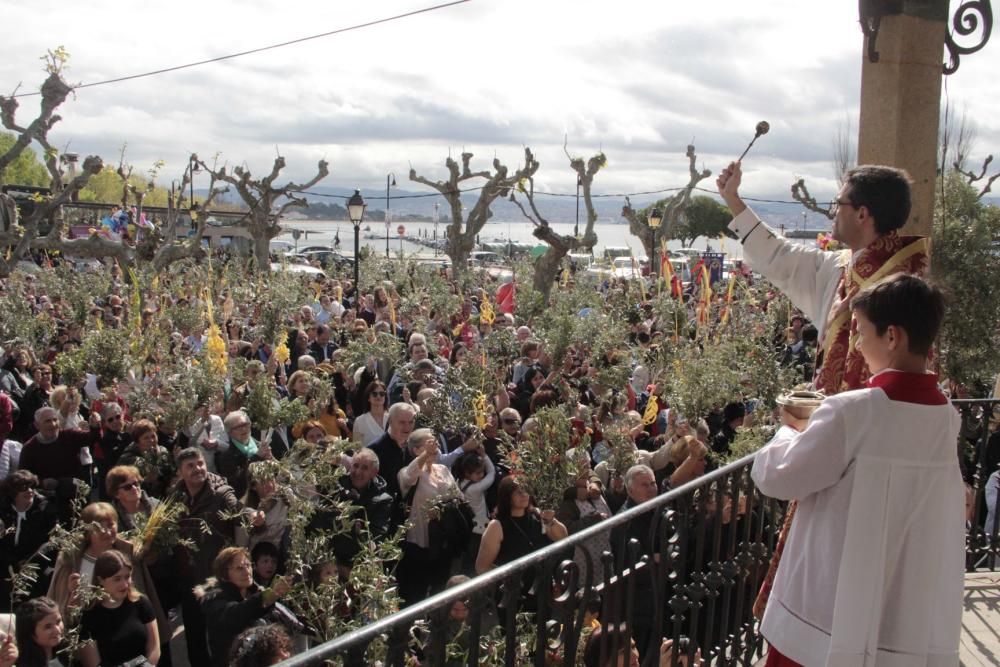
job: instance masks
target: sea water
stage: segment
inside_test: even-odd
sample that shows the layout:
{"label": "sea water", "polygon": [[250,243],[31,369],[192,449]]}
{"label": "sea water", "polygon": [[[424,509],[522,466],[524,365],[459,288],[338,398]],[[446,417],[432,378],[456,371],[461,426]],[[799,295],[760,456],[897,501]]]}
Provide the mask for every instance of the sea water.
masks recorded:
{"label": "sea water", "polygon": [[[295,244],[292,229],[302,230],[297,243],[299,248],[318,245],[334,246],[338,235],[341,249],[347,256],[353,254],[354,232],[352,223],[344,221],[303,220],[285,220],[282,225],[285,230],[277,239]],[[433,255],[435,250],[415,241],[443,237],[447,226],[443,223],[423,222],[392,222],[389,231],[389,251],[393,257],[401,251],[405,254]],[[532,244],[542,244],[532,233],[534,225],[523,221],[513,222],[492,221],[487,223],[479,235],[479,243],[503,243],[508,241]],[[600,257],[605,247],[629,247],[636,257],[645,257],[641,239],[631,234],[627,224],[598,223],[593,227],[598,239],[593,253]],[[727,237],[723,239],[698,238],[690,247],[699,250],[725,253],[729,258],[742,259],[742,249],[738,241]],[[384,221],[361,224],[360,241],[361,247],[369,247],[384,253],[386,248],[386,227]],[[574,223],[555,223],[550,226],[558,234],[573,235]],[[667,246],[672,250],[682,249],[681,241],[670,241]],[[399,224],[405,227],[403,237],[397,234]]]}

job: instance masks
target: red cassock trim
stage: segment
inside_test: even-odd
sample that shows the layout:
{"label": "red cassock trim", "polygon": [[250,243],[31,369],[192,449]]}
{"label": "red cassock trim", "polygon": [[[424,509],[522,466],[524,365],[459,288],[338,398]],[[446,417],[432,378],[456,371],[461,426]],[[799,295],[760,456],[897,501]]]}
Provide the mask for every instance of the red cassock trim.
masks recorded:
{"label": "red cassock trim", "polygon": [[781,654],[778,650],[771,646],[768,651],[765,667],[803,667],[803,666]]}
{"label": "red cassock trim", "polygon": [[887,369],[870,378],[867,383],[869,387],[882,389],[891,400],[926,405],[943,405],[948,403],[948,398],[938,389],[938,375],[931,373],[913,373]]}

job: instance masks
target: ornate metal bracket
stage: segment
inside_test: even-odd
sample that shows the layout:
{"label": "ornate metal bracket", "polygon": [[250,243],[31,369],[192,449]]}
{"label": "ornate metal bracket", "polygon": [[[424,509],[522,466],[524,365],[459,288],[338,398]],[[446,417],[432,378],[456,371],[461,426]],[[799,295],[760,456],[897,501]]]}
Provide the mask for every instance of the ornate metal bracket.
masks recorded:
{"label": "ornate metal bracket", "polygon": [[[952,20],[952,29],[946,34],[945,43],[949,54],[948,61],[943,66],[943,74],[950,75],[957,71],[960,63],[960,56],[974,53],[982,49],[990,38],[993,25],[992,9],[990,0],[967,0],[958,6]],[[982,22],[981,32],[978,40],[968,45],[959,44],[955,38],[967,38],[976,33],[980,28]]]}
{"label": "ornate metal bracket", "polygon": [[881,18],[885,13],[885,9],[880,6],[880,3],[869,0],[859,0],[859,22],[863,33],[867,40],[869,62],[875,63],[879,61],[879,54],[876,48],[877,37],[880,26]]}

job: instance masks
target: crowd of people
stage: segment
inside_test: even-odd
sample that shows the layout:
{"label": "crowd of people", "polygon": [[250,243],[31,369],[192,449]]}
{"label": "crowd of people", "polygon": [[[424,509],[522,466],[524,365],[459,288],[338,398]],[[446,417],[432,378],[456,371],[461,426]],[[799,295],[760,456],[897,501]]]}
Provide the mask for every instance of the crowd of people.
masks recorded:
{"label": "crowd of people", "polygon": [[[329,279],[302,287],[316,296],[282,313],[288,334],[276,345],[249,338],[261,315],[253,303],[224,304],[231,295],[216,295],[218,312],[232,309],[224,325],[229,374],[197,407],[189,424],[171,423],[155,410],[129,403],[132,392],[150,377],[103,378],[95,368],[68,382],[58,376],[59,356],[78,349],[87,327],[97,319],[107,328],[129,328],[136,305],[119,273],[112,269],[109,293],[93,294],[82,327],[67,300],[20,276],[7,281],[27,280],[32,313],[53,318],[52,338],[34,347],[21,340],[6,344],[0,379],[3,438],[3,567],[36,569],[35,577],[4,577],[1,603],[21,621],[77,627],[76,658],[88,664],[124,664],[133,659],[168,665],[172,620],[182,619],[189,662],[194,665],[227,664],[233,639],[247,628],[282,618],[290,583],[291,516],[289,496],[329,494],[357,509],[365,529],[333,538],[335,558],[316,565],[315,577],[348,581],[361,534],[374,541],[398,538],[399,556],[391,565],[401,604],[411,604],[443,589],[454,575],[474,576],[559,540],[645,498],[704,474],[712,449],[724,454],[746,416],[744,396],[703,415],[680,416],[650,377],[649,355],[675,328],[638,303],[632,308],[622,350],[627,381],[618,387],[599,386],[587,341],[575,341],[556,365],[542,331],[510,312],[496,312],[481,283],[461,294],[457,313],[427,313],[421,331],[412,325],[391,282],[357,296],[351,282]],[[577,433],[589,436],[576,479],[566,479],[562,502],[550,507],[534,507],[524,479],[512,474],[508,453],[529,440],[537,410],[561,408]],[[458,401],[451,383],[465,365],[485,364],[486,337],[499,330],[516,350],[477,409],[482,423],[443,424],[434,414],[439,396]],[[342,473],[334,489],[305,489],[267,464],[287,461],[297,444],[320,451],[335,441]],[[301,398],[309,407],[296,421],[262,429],[252,421],[249,405],[262,378],[273,402]],[[164,506],[183,508],[173,544],[138,546],[136,538]],[[204,360],[210,332],[205,322],[198,330],[169,330],[173,352],[189,365]],[[406,351],[398,360],[372,352],[354,367],[342,360],[353,339],[378,344],[377,334],[391,336]],[[775,358],[796,359],[804,353],[801,316],[774,336]],[[601,433],[617,428],[627,432],[637,466],[617,471],[610,466],[611,446]],[[141,310],[136,321],[164,328],[163,313],[187,296],[167,287]],[[59,642],[19,645],[22,664],[64,659]],[[432,507],[447,500],[458,491],[468,521],[449,526]],[[286,649],[302,648],[302,629],[285,623],[293,639]],[[329,529],[340,517],[318,514],[313,525]],[[603,288],[629,296],[635,286],[624,283]],[[593,547],[595,558],[610,544],[607,539]]]}
{"label": "crowd of people", "polygon": [[[713,292],[705,285],[680,298],[623,279],[579,287],[565,275],[552,301],[578,303],[568,319],[516,307],[509,281],[501,306],[487,275],[452,282],[446,276],[409,273],[362,287],[334,276],[292,278],[292,292],[268,298],[260,280],[231,267],[194,271],[196,286],[179,272],[147,281],[112,266],[66,277],[102,288],[61,293],[31,275],[15,274],[0,285],[5,297],[26,301],[27,316],[49,323],[31,338],[5,342],[0,380],[1,604],[13,617],[0,650],[0,664],[170,665],[173,630],[182,623],[188,663],[195,665],[270,665],[342,629],[404,606],[546,546],[705,474],[731,454],[746,426],[807,423],[791,401],[780,414],[754,374],[746,371],[728,395],[686,415],[675,398],[684,364],[668,351],[687,346],[703,366],[734,326],[742,344],[759,351],[746,362],[775,366],[775,377],[812,381],[819,335],[806,313],[791,310],[774,318],[782,298],[764,283]],[[659,558],[646,518],[586,545],[594,564],[609,547],[620,565],[627,565],[622,536],[638,538],[643,555]],[[95,357],[79,354],[100,331],[126,331],[131,362],[120,376],[108,377],[110,348]],[[532,470],[518,469],[518,452],[555,447],[553,493],[539,494]],[[645,598],[639,598],[630,630],[643,659],[660,638]],[[577,334],[600,316],[600,328],[620,334],[613,349]],[[568,426],[565,442],[542,442],[552,411]],[[712,521],[762,520],[729,506],[712,509]],[[186,375],[209,378],[192,399],[179,386]],[[534,591],[525,584],[517,608],[532,612]],[[599,664],[586,641],[579,657],[586,665]],[[450,618],[460,624],[468,612],[457,602]],[[94,366],[77,369],[65,360],[83,358]],[[664,649],[660,664],[672,664],[673,651]],[[414,659],[427,659],[424,649],[413,646]],[[268,307],[282,301],[275,323]],[[322,614],[309,617],[318,595]]]}

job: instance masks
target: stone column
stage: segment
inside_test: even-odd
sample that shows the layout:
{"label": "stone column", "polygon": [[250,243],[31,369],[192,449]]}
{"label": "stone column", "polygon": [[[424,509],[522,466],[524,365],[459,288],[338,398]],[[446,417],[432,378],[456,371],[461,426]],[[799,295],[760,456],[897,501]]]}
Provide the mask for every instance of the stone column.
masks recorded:
{"label": "stone column", "polygon": [[912,212],[903,233],[930,236],[933,216],[942,74],[948,5],[948,0],[903,0],[894,4],[899,13],[882,16],[874,39],[878,57],[877,63],[869,60],[869,42],[874,36],[866,36],[863,57],[858,152],[858,164],[882,164],[906,169],[914,180]]}

